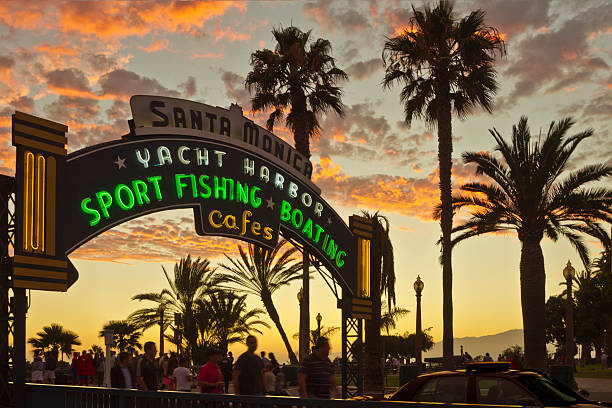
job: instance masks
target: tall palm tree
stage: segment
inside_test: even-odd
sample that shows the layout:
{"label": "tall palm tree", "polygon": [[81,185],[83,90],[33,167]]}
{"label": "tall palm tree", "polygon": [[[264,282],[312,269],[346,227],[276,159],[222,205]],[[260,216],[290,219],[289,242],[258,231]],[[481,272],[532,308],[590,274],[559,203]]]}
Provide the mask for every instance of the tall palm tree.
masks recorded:
{"label": "tall palm tree", "polygon": [[[148,327],[159,323],[159,312],[155,313],[162,305],[164,312],[164,322],[171,322],[176,312],[182,316],[183,333],[187,342],[189,351],[192,355],[197,344],[198,332],[196,321],[197,308],[196,301],[217,290],[222,280],[215,272],[215,268],[211,267],[208,259],[193,259],[189,255],[174,265],[172,277],[162,265],[162,269],[170,288],[159,293],[145,293],[134,296],[134,300],[145,300],[155,302],[157,306],[136,315],[131,314],[132,320],[140,325],[144,324]],[[151,319],[146,319],[147,315]]]}
{"label": "tall palm tree", "polygon": [[453,210],[459,210],[467,205],[472,217],[454,228],[453,244],[470,237],[497,231],[515,230],[522,246],[520,265],[521,301],[523,316],[526,367],[546,369],[545,310],[545,279],[544,258],[540,244],[544,235],[556,242],[559,236],[565,236],[576,250],[587,268],[589,264],[589,251],[583,241],[582,234],[593,236],[609,247],[611,239],[598,221],[612,222],[612,190],[605,187],[585,187],[586,184],[600,180],[612,175],[612,166],[599,164],[586,166],[573,171],[568,170],[569,159],[580,143],[592,136],[593,131],[589,130],[570,136],[568,132],[575,122],[570,118],[551,123],[546,135],[540,135],[533,141],[526,117],[522,117],[517,125],[513,126],[511,145],[494,129],[489,131],[497,143],[495,150],[501,155],[501,159],[488,152],[467,152],[463,154],[463,162],[477,164],[476,173],[486,177],[487,182],[470,182],[460,187],[463,193],[453,198]]}
{"label": "tall palm tree", "polygon": [[104,337],[104,330],[113,330],[114,336],[113,347],[117,349],[121,352],[128,351],[126,352],[133,353],[136,349],[141,350],[142,346],[139,341],[142,334],[136,325],[126,320],[116,320],[107,322],[99,333],[99,337]]}
{"label": "tall palm tree", "polygon": [[[251,101],[253,111],[272,110],[266,125],[269,131],[273,131],[274,125],[284,117],[287,127],[292,131],[296,150],[305,157],[309,159],[311,155],[309,142],[311,137],[319,133],[320,127],[317,115],[333,111],[340,115],[344,114],[344,106],[341,99],[343,93],[337,83],[348,78],[347,74],[335,65],[335,60],[331,55],[331,43],[325,39],[311,40],[311,31],[304,32],[293,26],[281,28],[271,31],[277,43],[274,50],[267,49],[257,50],[251,54],[250,63],[252,70],[246,77],[245,84],[250,93],[256,92]],[[309,253],[303,250],[302,299],[300,303],[300,330],[308,331],[309,324],[309,282],[310,276]],[[306,345],[307,335],[304,331],[300,346],[301,352]]]}
{"label": "tall palm tree", "polygon": [[272,295],[280,288],[288,285],[293,281],[301,279],[302,275],[302,263],[295,260],[294,256],[298,250],[294,247],[285,248],[287,241],[283,239],[272,250],[254,245],[249,243],[248,255],[239,244],[238,246],[240,258],[234,259],[227,257],[229,264],[223,264],[219,266],[229,272],[222,275],[225,280],[236,284],[239,291],[252,294],[260,298],[268,315],[277,328],[287,350],[291,364],[297,364],[298,361],[280,321],[279,315],[273,302]]}
{"label": "tall palm tree", "polygon": [[59,354],[60,352],[63,360],[64,354],[68,356],[72,353],[74,345],[81,345],[81,341],[79,339],[77,334],[69,330],[65,329],[62,325],[56,323],[52,323],[48,326],[44,326],[41,331],[37,333],[37,337],[28,338],[28,343],[32,345],[34,349],[42,352],[51,351]]}
{"label": "tall palm tree", "polygon": [[[311,348],[315,346],[319,338],[325,337],[325,338],[329,339],[339,331],[341,330],[341,327],[326,327],[322,325],[320,328],[310,330],[309,344]],[[294,340],[299,338],[299,332],[293,335]]]}
{"label": "tall palm tree", "polygon": [[219,291],[209,295],[206,300],[200,299],[199,304],[199,310],[205,311],[209,318],[206,321],[208,331],[212,334],[212,338],[223,352],[227,352],[229,345],[243,340],[250,334],[254,332],[261,334],[257,326],[269,327],[267,323],[258,318],[264,311],[260,309],[254,309],[248,310],[246,303],[246,295],[240,296],[228,291]]}
{"label": "tall palm tree", "polygon": [[442,0],[434,9],[426,5],[422,11],[414,9],[408,28],[396,36],[388,38],[384,45],[383,58],[386,69],[383,85],[387,88],[398,82],[403,87],[399,98],[404,106],[405,120],[409,125],[414,118],[424,118],[427,123],[438,128],[438,151],[440,199],[442,206],[440,221],[442,235],[443,301],[443,355],[446,368],[453,368],[453,326],[451,232],[453,223],[451,179],[452,169],[452,113],[463,119],[478,105],[490,113],[493,105],[492,95],[497,91],[496,73],[493,66],[496,53],[505,54],[504,42],[496,29],[485,25],[485,12],[479,9],[460,19],[454,13],[452,1]]}

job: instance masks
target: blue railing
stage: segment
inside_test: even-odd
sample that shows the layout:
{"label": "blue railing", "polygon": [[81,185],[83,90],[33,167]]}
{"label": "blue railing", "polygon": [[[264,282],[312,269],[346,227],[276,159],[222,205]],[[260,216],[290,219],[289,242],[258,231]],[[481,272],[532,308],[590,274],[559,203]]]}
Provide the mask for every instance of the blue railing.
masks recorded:
{"label": "blue railing", "polygon": [[471,408],[469,404],[418,403],[408,402],[390,402],[306,399],[294,397],[258,396],[240,396],[228,394],[207,394],[166,391],[147,392],[143,391],[56,385],[26,384],[26,403],[25,408],[294,408],[354,408],[361,407],[374,408],[382,405],[386,408],[440,408]]}

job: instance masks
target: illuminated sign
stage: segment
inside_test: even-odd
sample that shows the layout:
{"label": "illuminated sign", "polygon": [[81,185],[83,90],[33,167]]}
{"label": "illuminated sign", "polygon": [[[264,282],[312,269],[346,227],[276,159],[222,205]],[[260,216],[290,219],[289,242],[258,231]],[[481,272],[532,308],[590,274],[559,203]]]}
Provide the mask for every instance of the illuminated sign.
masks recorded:
{"label": "illuminated sign", "polygon": [[243,117],[241,109],[234,106],[227,110],[193,102],[161,97],[137,96],[130,99],[134,117],[130,133],[117,140],[92,146],[67,154],[66,126],[19,112],[13,116],[13,143],[17,148],[16,200],[17,216],[14,276],[13,285],[32,289],[66,290],[79,276],[67,255],[106,230],[132,219],[164,210],[193,208],[196,232],[201,235],[227,236],[270,248],[277,244],[280,233],[300,244],[329,270],[347,293],[356,296],[369,296],[369,241],[352,230],[321,196],[320,191],[310,180],[312,165],[285,142]]}
{"label": "illuminated sign", "polygon": [[317,190],[310,182],[313,168],[311,162],[286,142],[262,127],[257,125],[250,119],[243,116],[242,108],[234,104],[228,109],[191,101],[167,97],[137,95],[129,99],[135,128],[147,127],[180,128],[197,130],[243,141],[260,151],[264,157],[283,163],[291,173]]}

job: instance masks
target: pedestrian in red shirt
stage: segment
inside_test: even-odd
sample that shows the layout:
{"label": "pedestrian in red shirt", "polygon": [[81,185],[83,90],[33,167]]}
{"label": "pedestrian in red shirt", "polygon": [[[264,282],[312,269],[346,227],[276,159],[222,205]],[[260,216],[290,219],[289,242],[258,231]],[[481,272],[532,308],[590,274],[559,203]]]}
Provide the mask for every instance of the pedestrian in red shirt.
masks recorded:
{"label": "pedestrian in red shirt", "polygon": [[89,384],[88,377],[90,373],[89,368],[87,362],[87,358],[86,351],[83,351],[77,359],[76,363],[77,373],[79,381],[79,385],[81,386],[85,385],[86,387]]}
{"label": "pedestrian in red shirt", "polygon": [[222,358],[222,352],[217,348],[211,348],[208,353],[208,362],[200,368],[197,378],[198,384],[202,393],[209,393],[222,394],[224,385],[223,376],[220,369],[219,364]]}

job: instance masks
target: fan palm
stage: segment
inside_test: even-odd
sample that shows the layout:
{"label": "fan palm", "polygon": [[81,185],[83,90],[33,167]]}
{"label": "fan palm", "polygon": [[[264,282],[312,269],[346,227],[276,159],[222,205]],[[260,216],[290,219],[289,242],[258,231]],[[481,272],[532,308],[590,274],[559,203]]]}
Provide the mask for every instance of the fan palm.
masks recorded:
{"label": "fan palm", "polygon": [[200,299],[198,309],[206,314],[206,318],[201,322],[208,326],[204,329],[212,334],[211,340],[215,342],[224,353],[227,352],[228,345],[244,340],[250,334],[254,332],[261,333],[257,326],[269,327],[267,323],[259,319],[259,315],[265,312],[260,309],[255,309],[247,310],[246,299],[246,295],[240,296],[231,292],[223,291],[219,291],[209,295],[206,300]]}
{"label": "fan palm", "polygon": [[136,349],[140,350],[142,346],[139,341],[142,334],[136,325],[126,320],[113,320],[115,321],[110,321],[103,326],[103,330],[99,331],[99,337],[104,337],[104,330],[112,330],[114,338],[113,347],[117,349],[121,352],[128,351],[131,355]]}
{"label": "fan palm", "polygon": [[62,360],[64,355],[68,356],[72,353],[74,345],[82,345],[78,335],[70,330],[64,329],[62,325],[55,323],[53,323],[48,326],[44,326],[41,331],[37,333],[37,337],[28,338],[28,343],[32,345],[34,349],[42,352],[49,351],[53,351],[57,353],[61,352]]}
{"label": "fan palm", "polygon": [[408,28],[396,36],[387,39],[384,46],[383,59],[386,69],[383,85],[388,88],[397,83],[403,86],[400,99],[404,106],[405,120],[409,125],[414,118],[424,118],[430,125],[438,127],[438,150],[440,198],[442,205],[440,223],[442,235],[443,299],[443,353],[445,367],[453,368],[453,326],[451,236],[453,214],[451,205],[452,199],[451,183],[452,163],[452,112],[464,119],[477,105],[491,113],[493,101],[492,97],[498,87],[493,66],[496,53],[505,54],[504,42],[496,29],[486,26],[484,20],[485,12],[479,9],[460,19],[454,13],[453,2],[443,0],[433,9],[428,6],[421,10],[414,9]]}
{"label": "fan palm", "polygon": [[342,92],[337,83],[348,78],[347,73],[335,66],[335,60],[331,55],[331,43],[325,39],[311,40],[311,31],[304,32],[293,26],[275,29],[271,32],[277,43],[274,50],[266,49],[254,51],[251,55],[250,64],[253,69],[247,75],[245,84],[249,92],[256,91],[252,101],[252,108],[256,111],[273,109],[267,121],[267,128],[272,131],[275,124],[285,117],[286,124],[293,134],[296,150],[306,157],[310,159],[309,139],[318,133],[320,128],[317,114],[332,110],[341,115],[343,115]]}
{"label": "fan palm", "polygon": [[170,288],[158,293],[145,293],[134,296],[133,300],[145,300],[157,303],[157,307],[150,308],[135,312],[137,316],[131,315],[131,320],[135,322],[141,327],[149,327],[159,323],[159,307],[161,306],[164,312],[164,322],[171,322],[175,313],[179,313],[182,319],[183,331],[190,352],[192,353],[197,343],[198,331],[196,320],[197,307],[195,302],[218,289],[218,285],[223,280],[215,273],[215,269],[210,266],[209,260],[200,258],[194,259],[189,255],[174,265],[172,277],[162,265],[162,269]]}
{"label": "fan palm", "polygon": [[[565,236],[577,251],[587,269],[589,264],[589,251],[583,241],[582,234],[593,236],[609,247],[611,239],[598,221],[612,222],[612,190],[604,187],[584,187],[589,183],[604,179],[612,174],[612,166],[602,165],[589,165],[570,172],[562,179],[561,174],[566,173],[571,156],[580,143],[592,136],[593,131],[589,130],[570,136],[568,132],[575,122],[570,118],[551,123],[547,134],[532,140],[526,117],[522,117],[517,125],[513,126],[511,146],[495,129],[489,131],[497,143],[495,150],[501,154],[501,160],[486,152],[467,152],[463,154],[463,162],[477,164],[476,173],[487,177],[490,183],[472,182],[460,186],[463,193],[453,198],[453,208],[457,210],[467,206],[471,213],[471,218],[455,227],[453,244],[470,237],[497,231],[515,230],[522,245],[520,265],[521,299],[523,318],[526,367],[546,369],[545,310],[545,277],[544,258],[540,243],[545,235],[555,242],[559,236]],[[437,217],[442,211],[438,208]]]}
{"label": "fan palm", "polygon": [[[340,81],[348,79],[347,74],[335,65],[335,60],[330,54],[332,49],[330,41],[323,39],[311,40],[311,31],[304,32],[293,26],[275,29],[271,32],[276,40],[275,50],[265,49],[252,52],[250,62],[253,70],[247,74],[245,85],[250,93],[256,92],[251,101],[253,111],[272,110],[266,125],[271,132],[275,124],[285,117],[286,126],[292,131],[296,150],[306,158],[310,158],[310,138],[319,133],[318,114],[333,111],[340,115],[344,114],[344,106],[341,99],[342,91],[337,85]],[[310,275],[308,251],[303,250],[302,298],[300,305],[300,326],[306,330],[309,326],[309,283]],[[306,352],[307,334],[303,333],[304,337],[300,340],[300,351]]]}
{"label": "fan palm", "polygon": [[223,275],[223,279],[236,284],[239,291],[252,294],[260,298],[268,315],[277,328],[287,350],[291,364],[297,364],[298,361],[280,321],[279,315],[273,302],[272,295],[280,288],[288,285],[293,281],[301,279],[302,275],[302,263],[295,260],[294,256],[298,250],[294,247],[285,248],[287,241],[283,239],[272,250],[251,244],[248,246],[248,255],[239,244],[238,248],[240,257],[236,259],[227,258],[230,263],[219,266],[229,272]]}
{"label": "fan palm", "polygon": [[398,307],[394,307],[391,309],[389,309],[384,312],[381,317],[381,331],[383,328],[388,336],[390,331],[390,330],[396,328],[397,321],[401,318],[406,316],[411,312],[407,309]]}
{"label": "fan palm", "polygon": [[[310,334],[309,341],[311,348],[315,346],[319,338],[327,338],[328,340],[339,331],[341,330],[341,327],[328,327],[322,326],[317,329],[310,330]],[[299,338],[299,332],[293,335],[294,340]]]}

